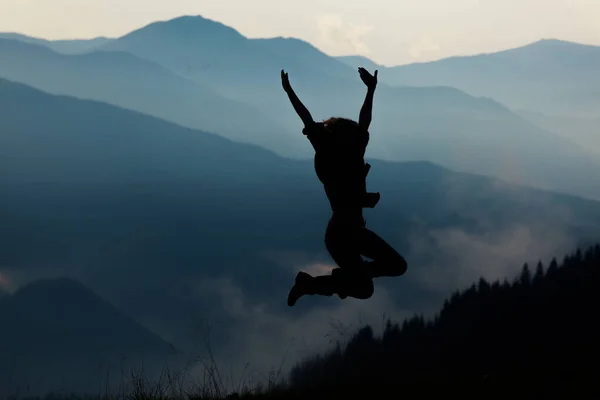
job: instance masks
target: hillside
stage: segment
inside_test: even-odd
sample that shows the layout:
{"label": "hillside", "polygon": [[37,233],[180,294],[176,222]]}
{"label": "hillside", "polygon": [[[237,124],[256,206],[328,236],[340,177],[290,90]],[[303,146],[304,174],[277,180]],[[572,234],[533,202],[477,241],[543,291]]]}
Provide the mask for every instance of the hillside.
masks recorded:
{"label": "hillside", "polygon": [[[37,276],[52,273],[82,277],[85,284],[127,313],[176,345],[189,340],[199,315],[208,320],[215,318],[230,332],[248,332],[254,329],[224,310],[223,296],[230,290],[218,283],[224,280],[239,292],[248,307],[261,305],[269,316],[287,310],[284,299],[295,273],[309,263],[331,263],[323,244],[323,234],[330,211],[311,162],[285,159],[259,147],[232,142],[217,135],[184,128],[165,121],[102,103],[48,94],[17,83],[0,82],[0,185],[2,189],[0,240],[9,251],[0,252],[0,272],[7,276]],[[369,189],[382,192],[382,199],[375,212],[366,210],[367,223],[400,251],[413,267],[404,279],[379,281],[378,286],[388,290],[393,301],[406,307],[426,308],[473,274],[482,274],[461,266],[460,261],[494,253],[495,263],[485,272],[495,277],[506,273],[515,257],[539,256],[594,239],[600,227],[600,203],[516,186],[480,176],[456,173],[425,162],[393,163],[368,159],[373,166],[368,181]],[[336,304],[336,299],[316,299],[298,308],[298,313],[305,315],[318,306]],[[198,291],[200,282],[216,282],[210,290]],[[512,251],[495,253],[506,246]]]}
{"label": "hillside", "polygon": [[600,280],[600,245],[569,254],[560,264],[554,259],[546,268],[540,261],[533,271],[526,263],[517,279],[491,282],[481,279],[467,289],[457,291],[449,298],[433,320],[417,316],[400,324],[392,324],[389,320],[381,337],[375,337],[371,327],[364,327],[345,345],[298,365],[290,376],[292,386],[301,398],[332,395],[343,397],[347,395],[390,398],[397,393],[426,395],[441,394],[449,395],[460,394],[461,398],[479,398],[484,391],[494,398],[502,398],[510,393],[539,398],[554,398],[562,395],[587,398],[595,386],[595,364],[600,351],[597,339],[600,329],[593,316],[598,304],[598,287]]}
{"label": "hillside", "polygon": [[472,95],[490,97],[512,108],[555,115],[592,118],[600,118],[600,76],[597,72],[600,67],[600,47],[557,40],[542,40],[525,46],[494,53],[449,58],[438,61],[387,68],[381,72],[382,81],[395,85],[434,86],[442,85],[455,87]]}
{"label": "hillside", "polygon": [[355,80],[357,67],[348,68],[347,64],[322,52],[308,42],[294,38],[274,37],[276,38],[249,39],[250,44],[258,48],[264,49],[274,55],[288,58],[308,66],[315,70],[333,77]]}
{"label": "hillside", "polygon": [[337,56],[336,59],[340,61],[353,68],[358,68],[360,65],[369,70],[379,70],[384,71],[385,67],[364,56]]}
{"label": "hillside", "polygon": [[292,153],[302,139],[264,115],[255,107],[239,101],[227,99],[208,87],[194,83],[156,64],[123,52],[95,52],[78,55],[67,55],[56,53],[43,46],[24,43],[17,40],[0,39],[0,77],[26,84],[51,93],[101,101],[155,116],[189,127],[215,132],[238,141],[259,143],[280,152]]}
{"label": "hillside", "polygon": [[541,113],[522,111],[518,113],[524,118],[543,129],[557,133],[577,144],[582,147],[596,152],[600,155],[600,118],[587,118],[549,115]]}
{"label": "hillside", "polygon": [[[0,318],[2,325],[0,332],[0,373],[4,386],[6,377],[11,377],[11,384],[16,387],[27,384],[33,394],[68,388],[90,391],[97,388],[98,375],[105,374],[111,367],[116,370],[123,366],[134,366],[139,369],[142,361],[146,362],[147,372],[155,371],[157,362],[161,364],[176,355],[174,347],[128,317],[80,283],[71,279],[61,278],[36,281],[27,285],[16,292],[0,300]],[[13,393],[14,388],[3,388]]]}
{"label": "hillside", "polygon": [[4,39],[17,40],[26,43],[43,46],[47,47],[56,52],[64,54],[81,54],[92,51],[96,48],[109,42],[111,39],[103,37],[99,37],[91,39],[53,40],[48,40],[10,32],[0,32],[0,38]]}

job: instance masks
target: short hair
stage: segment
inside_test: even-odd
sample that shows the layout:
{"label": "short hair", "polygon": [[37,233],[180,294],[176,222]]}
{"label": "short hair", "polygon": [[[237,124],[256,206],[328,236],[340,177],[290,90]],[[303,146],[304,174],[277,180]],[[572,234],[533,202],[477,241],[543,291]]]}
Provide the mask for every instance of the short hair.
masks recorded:
{"label": "short hair", "polygon": [[348,118],[336,117],[332,117],[322,122],[328,130],[336,135],[343,135],[340,137],[348,138],[348,136],[354,137],[358,135],[358,122],[352,120]]}
{"label": "short hair", "polygon": [[324,121],[324,125],[328,128],[334,131],[350,131],[355,129],[359,126],[357,122],[351,119],[340,117],[331,117]]}

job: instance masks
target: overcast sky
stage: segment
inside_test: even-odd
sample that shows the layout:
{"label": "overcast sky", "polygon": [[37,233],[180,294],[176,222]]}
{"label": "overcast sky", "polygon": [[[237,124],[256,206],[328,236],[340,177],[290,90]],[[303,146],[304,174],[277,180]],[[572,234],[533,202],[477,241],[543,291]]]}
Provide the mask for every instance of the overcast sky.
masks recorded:
{"label": "overcast sky", "polygon": [[386,65],[391,65],[436,59],[454,55],[462,55],[493,51],[519,46],[544,38],[555,38],[583,43],[600,45],[600,0],[332,0],[46,0],[0,0],[0,31],[11,31],[49,39],[86,38],[101,36],[116,37],[154,21],[164,20],[183,15],[201,15],[233,27],[248,37],[290,36],[307,40],[330,55],[362,54]]}

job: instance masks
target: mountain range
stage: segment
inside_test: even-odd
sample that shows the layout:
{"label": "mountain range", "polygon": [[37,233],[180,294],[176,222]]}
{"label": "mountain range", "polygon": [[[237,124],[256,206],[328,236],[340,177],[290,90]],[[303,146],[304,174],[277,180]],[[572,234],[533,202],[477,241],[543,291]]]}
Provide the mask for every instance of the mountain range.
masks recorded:
{"label": "mountain range", "polygon": [[292,152],[294,142],[281,126],[265,117],[252,105],[225,98],[210,88],[192,82],[158,65],[124,52],[96,52],[72,55],[59,54],[43,46],[12,40],[0,39],[0,56],[3,61],[0,65],[0,77],[22,82],[55,94],[62,94],[107,102],[126,108],[150,114],[191,127],[215,131],[240,141],[248,141],[252,137],[256,143],[272,146],[275,150]]}
{"label": "mountain range", "polygon": [[[392,67],[379,67],[382,81],[391,85],[430,86],[450,86],[462,90],[471,95],[491,97],[513,109],[569,117],[600,118],[600,77],[597,72],[600,67],[600,47],[552,39],[544,39],[524,46],[493,53],[452,57],[430,62],[418,63]],[[340,59],[354,66],[365,59],[345,57]]]}
{"label": "mountain range", "polygon": [[82,54],[91,51],[97,47],[110,41],[111,39],[104,37],[100,37],[92,39],[55,40],[48,40],[40,38],[32,37],[16,33],[0,33],[0,39],[18,40],[19,41],[31,44],[44,46],[49,48],[56,52],[64,54]]}
{"label": "mountain range", "polygon": [[[257,144],[288,157],[310,158],[311,149],[301,143],[300,122],[280,87],[279,73],[282,68],[288,71],[293,85],[316,119],[339,115],[357,118],[366,90],[353,67],[347,65],[356,58],[337,59],[324,54],[308,43],[293,38],[248,39],[235,30],[220,23],[197,16],[186,16],[150,24],[121,37],[89,45],[92,52],[84,55],[68,56],[47,53],[44,57],[24,57],[34,50],[15,50],[16,44],[5,42],[0,57],[11,61],[0,65],[0,76],[55,93],[103,101],[156,116],[190,127],[213,132],[234,140]],[[594,198],[600,198],[600,189],[592,178],[600,172],[600,162],[596,153],[557,133],[541,128],[484,94],[489,98],[474,97],[449,86],[439,87],[435,81],[428,87],[414,87],[415,82],[401,82],[397,79],[400,69],[391,68],[380,71],[380,85],[376,95],[369,153],[372,157],[392,161],[429,161],[457,171],[480,173],[512,182]],[[538,54],[543,43],[517,52]],[[73,62],[87,67],[72,67]],[[413,85],[395,87],[400,83]]]}
{"label": "mountain range", "polygon": [[[594,149],[595,105],[594,48],[548,40],[506,52],[400,67],[383,68],[363,57],[330,57],[308,43],[294,38],[248,39],[230,27],[204,18],[188,16],[150,24],[119,38],[49,41],[16,34],[0,34],[0,300],[0,385],[6,373],[35,366],[30,372],[54,387],[67,375],[84,385],[92,384],[100,369],[126,351],[149,354],[155,365],[178,350],[195,356],[199,325],[208,321],[222,329],[212,346],[219,357],[234,354],[244,363],[250,347],[262,355],[288,346],[287,316],[309,331],[321,310],[335,314],[339,298],[312,298],[290,311],[284,301],[297,270],[324,270],[333,265],[322,241],[330,209],[310,159],[314,150],[301,133],[301,124],[280,87],[279,70],[289,71],[292,84],[317,120],[333,115],[357,116],[366,90],[355,69],[359,64],[380,69],[367,161],[372,165],[367,188],[383,195],[375,211],[365,210],[368,226],[388,241],[408,260],[409,270],[405,277],[376,281],[376,293],[390,300],[384,306],[406,310],[431,310],[450,292],[480,278],[503,279],[526,261],[560,254],[597,241],[600,219],[600,158]],[[567,58],[533,79],[526,78],[559,55]],[[2,292],[8,281],[22,289],[13,294]],[[575,99],[571,109],[558,95]],[[90,363],[76,358],[89,350]],[[590,80],[588,93],[580,78]]]}

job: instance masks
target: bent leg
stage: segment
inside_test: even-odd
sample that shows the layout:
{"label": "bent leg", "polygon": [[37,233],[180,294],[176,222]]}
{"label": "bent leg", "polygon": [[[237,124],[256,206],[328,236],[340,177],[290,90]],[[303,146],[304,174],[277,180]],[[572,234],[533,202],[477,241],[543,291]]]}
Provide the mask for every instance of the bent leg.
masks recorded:
{"label": "bent leg", "polygon": [[336,293],[343,299],[347,297],[351,297],[359,299],[369,299],[374,294],[374,287],[372,277],[362,271],[355,271],[353,270],[347,271],[337,268],[332,271],[332,276],[334,279],[336,289]]}
{"label": "bent leg", "polygon": [[361,239],[361,227],[356,224],[351,224],[332,217],[327,227],[325,235],[325,245],[334,262],[342,269],[346,271],[351,270],[357,270],[361,268],[363,260],[358,246]]}
{"label": "bent leg", "polygon": [[399,253],[377,234],[364,227],[361,232],[361,238],[359,246],[359,250],[361,254],[373,260],[366,263],[373,278],[386,276],[389,277],[395,277],[403,275],[407,270],[407,262]]}
{"label": "bent leg", "polygon": [[335,291],[342,299],[346,297],[352,297],[360,299],[367,299],[371,297],[374,291],[372,279],[370,275],[366,273],[364,262],[359,250],[358,243],[360,239],[360,230],[345,224],[339,223],[332,219],[328,225],[325,237],[325,245],[333,260],[340,267],[333,270],[331,276]]}

